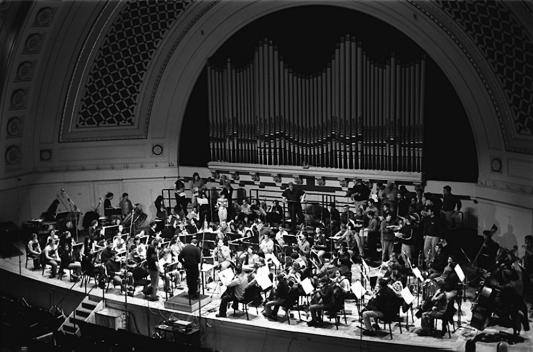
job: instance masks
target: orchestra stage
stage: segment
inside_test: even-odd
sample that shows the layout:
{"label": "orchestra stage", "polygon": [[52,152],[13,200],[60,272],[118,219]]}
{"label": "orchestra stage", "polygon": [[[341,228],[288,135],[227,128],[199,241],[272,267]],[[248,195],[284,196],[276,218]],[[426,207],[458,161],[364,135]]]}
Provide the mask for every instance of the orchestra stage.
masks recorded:
{"label": "orchestra stage", "polygon": [[[200,323],[202,345],[216,351],[336,351],[389,351],[393,349],[397,352],[406,351],[464,351],[467,339],[472,338],[476,332],[464,324],[470,320],[470,302],[463,303],[462,327],[449,337],[419,337],[411,326],[401,334],[397,325],[392,327],[392,341],[388,333],[381,337],[364,337],[358,327],[357,309],[354,301],[346,301],[347,325],[342,317],[337,331],[334,320],[329,321],[325,318],[325,327],[318,328],[306,326],[306,313],[301,314],[303,321],[298,321],[298,312],[294,312],[289,326],[285,317],[285,312],[280,308],[278,321],[269,321],[261,315],[261,306],[258,313],[255,308],[249,307],[249,321],[243,311],[234,316],[232,310],[228,309],[228,318],[216,318],[219,302],[219,294],[211,292],[209,287],[205,294],[213,300],[190,313],[165,308],[163,291],[158,292],[162,299],[154,302],[145,299],[139,286],[134,296],[125,298],[118,288],[111,287],[103,296],[103,290],[99,288],[92,289],[92,282],[87,288],[89,295],[104,298],[106,307],[127,311],[132,317],[129,328],[131,332],[151,336],[155,326],[163,321],[172,318]],[[2,283],[0,293],[16,297],[23,297],[31,304],[47,308],[53,305],[61,306],[67,315],[74,310],[86,295],[85,288],[71,282],[66,277],[61,280],[48,278],[48,271],[42,277],[41,270],[33,271],[25,268],[25,255],[0,260],[0,278]],[[533,344],[533,333],[522,331],[521,335],[526,342],[509,346],[510,351],[531,351]],[[496,351],[496,343],[476,342],[476,351]],[[512,331],[506,328],[490,327],[486,331]],[[421,323],[417,320],[415,324],[418,328]],[[33,265],[29,261],[28,268]]]}

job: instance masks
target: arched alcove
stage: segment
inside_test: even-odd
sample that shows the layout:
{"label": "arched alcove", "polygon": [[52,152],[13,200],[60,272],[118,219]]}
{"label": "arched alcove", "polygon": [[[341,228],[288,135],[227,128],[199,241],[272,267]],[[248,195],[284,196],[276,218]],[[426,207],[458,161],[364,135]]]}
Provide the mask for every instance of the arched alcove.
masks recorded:
{"label": "arched alcove", "polygon": [[[424,161],[422,171],[426,179],[469,182],[476,182],[478,175],[477,155],[470,125],[463,106],[451,84],[435,62],[414,42],[398,30],[374,17],[353,10],[335,6],[312,5],[288,8],[264,16],[243,27],[222,44],[209,59],[209,65],[215,69],[223,69],[229,61],[235,70],[246,70],[253,64],[258,48],[266,40],[274,47],[283,68],[304,77],[315,77],[322,74],[333,62],[340,42],[349,38],[361,44],[362,56],[384,67],[392,56],[401,67],[421,60],[425,62],[424,77],[424,91],[421,99],[424,103]],[[210,161],[209,142],[209,109],[207,69],[205,65],[188,100],[179,141],[179,160],[182,165],[203,167]],[[354,127],[358,120],[355,110],[349,112]],[[321,123],[328,124],[329,116],[324,116],[321,108]],[[299,18],[298,25],[294,27],[294,18]],[[389,117],[400,113],[391,111]],[[335,167],[330,162],[328,167]]]}
{"label": "arched alcove", "polygon": [[[186,107],[195,83],[207,61],[225,41],[238,31],[255,20],[271,13],[291,7],[321,3],[304,1],[299,3],[271,2],[221,3],[206,10],[199,6],[190,12],[191,22],[185,21],[174,27],[164,44],[172,48],[167,57],[159,57],[160,64],[167,63],[160,77],[152,77],[156,90],[150,99],[143,99],[147,104],[141,109],[151,114],[150,133],[152,137],[165,138],[171,150],[172,156],[178,159],[178,143],[176,135],[180,135]],[[503,141],[496,113],[490,98],[475,68],[454,41],[432,21],[416,14],[416,9],[408,3],[400,2],[381,2],[373,3],[357,2],[351,3],[339,2],[329,4],[362,12],[389,24],[406,35],[424,50],[437,64],[451,83],[464,107],[474,135],[480,177],[489,170],[490,150],[503,150]],[[179,39],[177,46],[171,47]]]}

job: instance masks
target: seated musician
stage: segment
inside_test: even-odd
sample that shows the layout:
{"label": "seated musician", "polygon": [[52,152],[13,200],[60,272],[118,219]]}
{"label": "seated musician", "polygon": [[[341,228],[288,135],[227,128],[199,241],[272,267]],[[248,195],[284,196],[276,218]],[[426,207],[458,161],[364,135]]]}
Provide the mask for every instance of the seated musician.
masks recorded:
{"label": "seated musician", "polygon": [[[442,281],[438,283],[439,287],[433,296],[427,299],[423,302],[420,310],[416,314],[417,317],[421,317],[421,328],[415,331],[419,336],[427,336],[437,334],[434,330],[434,319],[443,317],[447,310],[449,297],[448,297],[444,288],[444,282]],[[443,324],[443,332],[446,332],[446,324]]]}
{"label": "seated musician", "polygon": [[337,309],[337,303],[334,296],[334,286],[328,277],[324,276],[319,282],[319,288],[314,292],[311,299],[311,303],[309,309],[311,316],[311,320],[307,323],[309,327],[310,326],[318,327],[322,326],[322,321],[321,316],[324,311],[328,312],[329,314],[336,313]]}
{"label": "seated musician", "polygon": [[285,238],[283,237],[288,235],[288,233],[283,226],[283,224],[280,224],[278,227],[278,232],[277,232],[275,237],[276,241],[280,246],[284,247],[286,244],[284,239]]}
{"label": "seated musician", "polygon": [[351,278],[352,273],[351,272],[352,261],[348,252],[346,243],[342,243],[337,252],[335,257],[333,261],[333,264],[338,268],[339,268],[341,274],[346,277]]}
{"label": "seated musician", "polygon": [[120,232],[116,235],[114,236],[112,245],[112,249],[116,251],[117,252],[122,252],[126,250],[126,244],[124,239],[120,233]]}
{"label": "seated musician", "polygon": [[38,235],[35,233],[33,233],[27,245],[27,255],[28,257],[33,259],[33,268],[34,270],[39,269],[41,264],[40,261],[42,251],[38,239]]}
{"label": "seated musician", "polygon": [[214,265],[222,270],[223,270],[230,266],[231,260],[231,250],[227,245],[226,241],[222,239],[218,239],[217,243],[217,247],[213,251]]}
{"label": "seated musician", "polygon": [[331,254],[329,253],[325,253],[323,257],[323,264],[321,265],[317,268],[316,274],[319,278],[326,277],[332,277],[337,268],[333,263],[331,260]]}
{"label": "seated musician", "polygon": [[283,216],[283,209],[278,200],[274,200],[272,205],[271,205],[267,211],[267,218],[266,216],[267,222],[268,222],[274,225],[279,224],[281,224]]}
{"label": "seated musician", "polygon": [[61,260],[58,254],[57,247],[57,243],[52,237],[48,237],[47,244],[44,249],[43,254],[44,264],[47,264],[51,266],[51,274],[50,278],[54,278],[57,272],[57,268],[61,261]]}
{"label": "seated musician", "polygon": [[304,256],[309,257],[311,250],[311,246],[307,238],[307,235],[302,231],[298,234],[297,243],[298,247],[300,254],[301,252]]}
{"label": "seated musician", "polygon": [[274,243],[273,239],[275,235],[274,232],[270,231],[269,230],[268,235],[264,236],[259,245],[260,253],[264,254],[265,261],[268,266],[269,262],[273,262],[276,267],[279,263],[279,262],[276,257],[275,259],[274,250]]}
{"label": "seated musician", "polygon": [[163,269],[159,274],[163,276],[164,282],[164,288],[166,292],[171,291],[170,282],[173,282],[177,287],[181,281],[181,277],[178,269],[178,265],[174,265],[170,270],[169,265],[177,263],[177,256],[174,260],[171,251],[168,247],[167,249],[164,249],[161,257],[159,260],[159,266]]}
{"label": "seated musician", "polygon": [[326,238],[325,234],[320,226],[315,227],[315,233],[313,246],[311,247],[311,251],[312,255],[316,256],[316,259],[318,259],[318,264],[322,264],[323,262],[323,257],[328,247],[328,242],[329,242]]}
{"label": "seated musician", "polygon": [[185,246],[185,245],[181,240],[179,236],[175,236],[171,239],[169,248],[174,261],[175,259],[176,261],[181,251]]}
{"label": "seated musician", "polygon": [[146,259],[146,253],[147,249],[145,244],[141,241],[141,236],[137,235],[134,240],[134,244],[135,244],[133,249],[130,253],[132,258],[135,262],[140,262],[145,259]]}
{"label": "seated musician", "polygon": [[233,302],[232,307],[235,311],[238,307],[238,301],[243,300],[245,291],[248,285],[248,275],[241,266],[237,266],[235,272],[236,270],[236,275],[232,281],[227,285],[226,291],[222,294],[219,308],[219,312],[215,317],[226,317],[228,303]]}
{"label": "seated musician", "polygon": [[501,322],[499,325],[503,325],[509,321],[512,326],[514,335],[519,335],[521,330],[521,324],[525,331],[529,331],[528,311],[523,296],[523,283],[520,270],[514,263],[514,256],[505,249],[498,258],[495,269],[487,281],[486,286],[491,287],[498,292],[494,300],[494,305],[490,308],[498,317]]}
{"label": "seated musician", "polygon": [[350,254],[351,255],[356,253],[360,253],[355,248],[357,245],[354,233],[352,229],[353,227],[346,224],[342,224],[341,227],[340,231],[335,234],[333,238],[338,244],[346,243],[347,249]]}
{"label": "seated musician", "polygon": [[442,242],[438,242],[435,248],[435,255],[433,259],[429,264],[428,277],[431,279],[440,276],[448,263],[448,259],[449,255],[446,245],[445,247]]}
{"label": "seated musician", "polygon": [[101,233],[101,229],[99,227],[98,220],[94,219],[95,220],[92,220],[88,229],[88,234],[89,238],[98,242],[101,238],[102,237]]}
{"label": "seated musician", "polygon": [[458,289],[459,279],[455,271],[455,266],[456,264],[454,259],[452,256],[448,256],[447,263],[442,272],[439,276],[434,278],[435,281],[440,284],[441,282],[443,285],[443,287],[446,292],[454,292],[454,296],[458,292],[455,292]]}
{"label": "seated musician", "polygon": [[393,317],[398,313],[400,305],[400,300],[394,291],[389,287],[386,279],[381,278],[378,282],[378,290],[369,301],[362,314],[362,317],[365,329],[362,335],[373,336],[376,334],[376,325],[372,325],[371,320],[372,318],[389,319]]}
{"label": "seated musician", "polygon": [[81,274],[81,260],[76,260],[82,258],[75,258],[73,251],[73,247],[69,243],[65,241],[59,249],[58,251],[61,261],[59,271],[59,277],[61,278],[64,273],[64,269],[68,269],[72,270],[71,280],[74,282],[78,281]]}
{"label": "seated musician", "polygon": [[342,274],[340,270],[338,270],[338,269],[334,271],[334,277],[332,278],[332,282],[337,286],[342,289],[345,298],[351,294],[351,286],[350,281],[346,276]]}
{"label": "seated musician", "polygon": [[268,318],[268,319],[277,320],[277,316],[278,312],[280,306],[283,306],[288,298],[289,292],[289,288],[287,280],[285,274],[279,274],[277,277],[277,285],[273,295],[272,299],[265,303],[264,308],[264,316]]}
{"label": "seated musician", "polygon": [[107,275],[113,279],[113,283],[117,285],[122,283],[121,274],[121,267],[119,259],[116,256],[116,252],[113,248],[113,243],[110,239],[106,243],[106,247],[102,252],[100,256],[100,260],[103,266],[105,267]]}
{"label": "seated musician", "polygon": [[50,232],[49,236],[47,238],[46,243],[48,243],[51,239],[57,245],[59,245],[59,241],[58,230],[52,229]]}
{"label": "seated musician", "polygon": [[242,253],[239,258],[239,262],[243,269],[248,270],[252,270],[256,267],[261,263],[263,262],[262,259],[257,253],[253,246],[249,245],[248,245],[245,252]]}

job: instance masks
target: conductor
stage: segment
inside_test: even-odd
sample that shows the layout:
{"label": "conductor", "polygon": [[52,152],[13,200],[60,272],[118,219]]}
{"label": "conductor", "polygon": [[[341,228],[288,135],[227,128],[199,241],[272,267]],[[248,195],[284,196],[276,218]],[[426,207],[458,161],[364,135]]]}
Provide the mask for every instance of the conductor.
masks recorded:
{"label": "conductor", "polygon": [[[292,182],[288,184],[288,188],[282,193],[282,197],[283,201],[287,203],[291,222],[291,228],[294,233],[296,229],[297,223],[302,223],[304,219],[301,203],[303,201],[305,194],[303,190],[294,188],[294,184]],[[298,222],[296,221],[298,217]]]}
{"label": "conductor", "polygon": [[201,252],[199,247],[197,246],[198,242],[196,239],[192,239],[191,243],[185,246],[180,253],[178,259],[183,265],[186,272],[186,280],[188,288],[188,295],[190,299],[198,299],[199,297],[198,287],[199,271],[199,266],[201,258]]}

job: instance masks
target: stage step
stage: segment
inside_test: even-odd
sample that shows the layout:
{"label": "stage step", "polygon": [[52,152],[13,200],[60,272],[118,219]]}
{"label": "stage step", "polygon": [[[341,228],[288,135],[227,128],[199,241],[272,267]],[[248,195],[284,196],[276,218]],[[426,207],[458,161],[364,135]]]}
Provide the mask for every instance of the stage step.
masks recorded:
{"label": "stage step", "polygon": [[102,304],[100,302],[101,300],[92,299],[87,295],[78,306],[65,320],[58,330],[66,334],[79,335],[79,326],[78,328],[80,322],[86,322]]}

